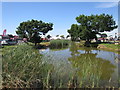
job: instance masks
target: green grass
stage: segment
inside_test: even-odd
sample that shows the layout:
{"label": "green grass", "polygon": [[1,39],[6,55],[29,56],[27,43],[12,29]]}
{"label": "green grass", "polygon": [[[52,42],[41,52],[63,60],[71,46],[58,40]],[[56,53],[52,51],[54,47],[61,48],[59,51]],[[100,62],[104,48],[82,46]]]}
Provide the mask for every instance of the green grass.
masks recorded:
{"label": "green grass", "polygon": [[[50,56],[52,57],[47,57],[47,54],[42,55],[35,49],[33,47],[26,44],[21,44],[23,45],[9,46],[5,46],[2,51],[3,51],[3,69],[2,73],[3,81],[3,87],[16,88],[26,88],[34,87],[39,88],[43,87],[48,88],[62,88],[79,87],[88,87],[92,88],[96,87],[100,87],[99,84],[101,77],[102,79],[102,74],[103,70],[107,67],[103,63],[108,63],[111,67],[116,68],[110,64],[106,61],[103,60],[99,58],[95,59],[95,56],[93,55],[90,57],[86,55],[76,56],[75,56],[68,58],[69,61],[78,71],[74,73],[70,72],[67,70],[65,70],[66,63],[60,63],[58,62],[55,64],[61,67],[55,68],[54,67],[51,59],[54,57]],[[48,64],[47,60],[49,60],[51,64]],[[78,46],[73,45],[74,47],[72,48],[76,48]]]}
{"label": "green grass", "polygon": [[67,46],[68,46],[70,41],[68,40],[51,40],[50,43],[50,48],[63,48]]}
{"label": "green grass", "polygon": [[47,80],[48,80],[47,76],[52,67],[52,66],[46,63],[43,63],[42,57],[43,56],[39,54],[38,50],[35,49],[31,46],[29,46],[25,44],[23,45],[19,45],[12,47],[7,47],[3,48],[3,56],[2,60],[3,68],[2,74],[3,80],[3,87],[18,88],[23,88],[28,87],[26,88],[33,87],[37,87],[35,86],[36,84],[35,85],[36,81],[39,85],[38,88],[41,87],[46,87],[47,83],[48,83]]}
{"label": "green grass", "polygon": [[40,45],[42,45],[49,46],[50,44],[50,42],[41,42]]}
{"label": "green grass", "polygon": [[108,48],[114,49],[120,49],[119,46],[120,48],[120,45],[110,44],[101,44],[99,45],[103,45]]}
{"label": "green grass", "polygon": [[[104,49],[105,50],[114,52],[120,54],[120,45],[110,44],[99,44],[98,47],[99,45],[100,49]],[[103,46],[100,46],[101,45]]]}

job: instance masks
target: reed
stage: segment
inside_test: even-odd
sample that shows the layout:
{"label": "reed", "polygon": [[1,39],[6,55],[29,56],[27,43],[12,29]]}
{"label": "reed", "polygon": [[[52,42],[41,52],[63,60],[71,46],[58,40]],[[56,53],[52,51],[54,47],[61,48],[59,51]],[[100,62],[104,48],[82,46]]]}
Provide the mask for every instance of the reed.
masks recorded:
{"label": "reed", "polygon": [[[102,73],[106,64],[103,63],[108,63],[108,61],[103,60],[99,58],[95,58],[95,56],[93,53],[90,58],[89,54],[85,54],[87,55],[82,54],[79,56],[73,56],[68,58],[68,60],[75,69],[73,69],[67,66],[66,68],[67,63],[63,62],[63,61],[61,58],[59,61],[53,62],[52,59],[56,59],[51,55],[47,55],[47,53],[43,54],[41,54],[35,49],[31,46],[24,44],[22,45],[17,45],[13,47],[7,47],[3,48],[3,71],[2,75],[3,79],[3,87],[16,88],[99,88],[101,87],[100,82],[101,84],[101,78],[103,77],[103,73]],[[111,67],[115,68],[111,63],[110,65]],[[73,45],[74,47],[76,46],[74,45]],[[120,83],[120,78],[119,81]]]}
{"label": "reed", "polygon": [[39,54],[38,50],[36,50],[32,47],[25,44],[24,45],[20,45],[13,47],[7,47],[3,48],[3,71],[2,75],[3,79],[3,87],[16,88],[24,88],[28,87],[26,88],[35,87],[40,88],[47,87],[45,86],[48,82],[45,81],[49,70],[51,70],[51,65],[47,64],[48,63],[43,63],[42,59],[42,55],[40,54]]}
{"label": "reed", "polygon": [[50,48],[63,48],[67,46],[68,46],[70,41],[68,40],[51,40],[50,43]]}

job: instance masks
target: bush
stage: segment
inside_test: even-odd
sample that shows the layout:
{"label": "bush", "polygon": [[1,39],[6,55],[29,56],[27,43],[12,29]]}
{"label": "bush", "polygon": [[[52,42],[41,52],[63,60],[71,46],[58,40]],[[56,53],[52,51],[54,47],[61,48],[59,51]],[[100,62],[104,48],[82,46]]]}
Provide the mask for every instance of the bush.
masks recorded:
{"label": "bush", "polygon": [[51,40],[50,43],[50,48],[63,48],[67,46],[68,46],[70,41],[68,40]]}

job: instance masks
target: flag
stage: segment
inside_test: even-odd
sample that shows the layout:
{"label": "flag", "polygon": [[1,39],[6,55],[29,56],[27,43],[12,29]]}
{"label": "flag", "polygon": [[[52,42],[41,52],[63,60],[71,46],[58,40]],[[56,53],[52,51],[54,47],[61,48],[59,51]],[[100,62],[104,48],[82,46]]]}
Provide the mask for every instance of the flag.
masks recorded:
{"label": "flag", "polygon": [[3,32],[3,36],[7,35],[6,34],[6,28]]}

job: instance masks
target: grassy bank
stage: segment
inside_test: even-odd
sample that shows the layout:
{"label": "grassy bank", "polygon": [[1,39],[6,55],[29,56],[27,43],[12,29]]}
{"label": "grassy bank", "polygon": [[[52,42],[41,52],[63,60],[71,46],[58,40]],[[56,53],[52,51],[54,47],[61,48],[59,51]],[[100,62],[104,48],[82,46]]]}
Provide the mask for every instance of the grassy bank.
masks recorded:
{"label": "grassy bank", "polygon": [[63,48],[67,46],[68,46],[70,41],[68,40],[51,40],[50,43],[50,48]]}
{"label": "grassy bank", "polygon": [[41,42],[40,45],[49,46],[50,44],[50,42]]}
{"label": "grassy bank", "polygon": [[110,48],[116,50],[120,49],[120,45],[110,44],[101,44],[99,45],[103,45],[107,48]]}
{"label": "grassy bank", "polygon": [[120,53],[120,45],[111,44],[107,44],[101,43],[103,44],[99,44],[97,48],[98,48],[111,51],[118,53]]}

